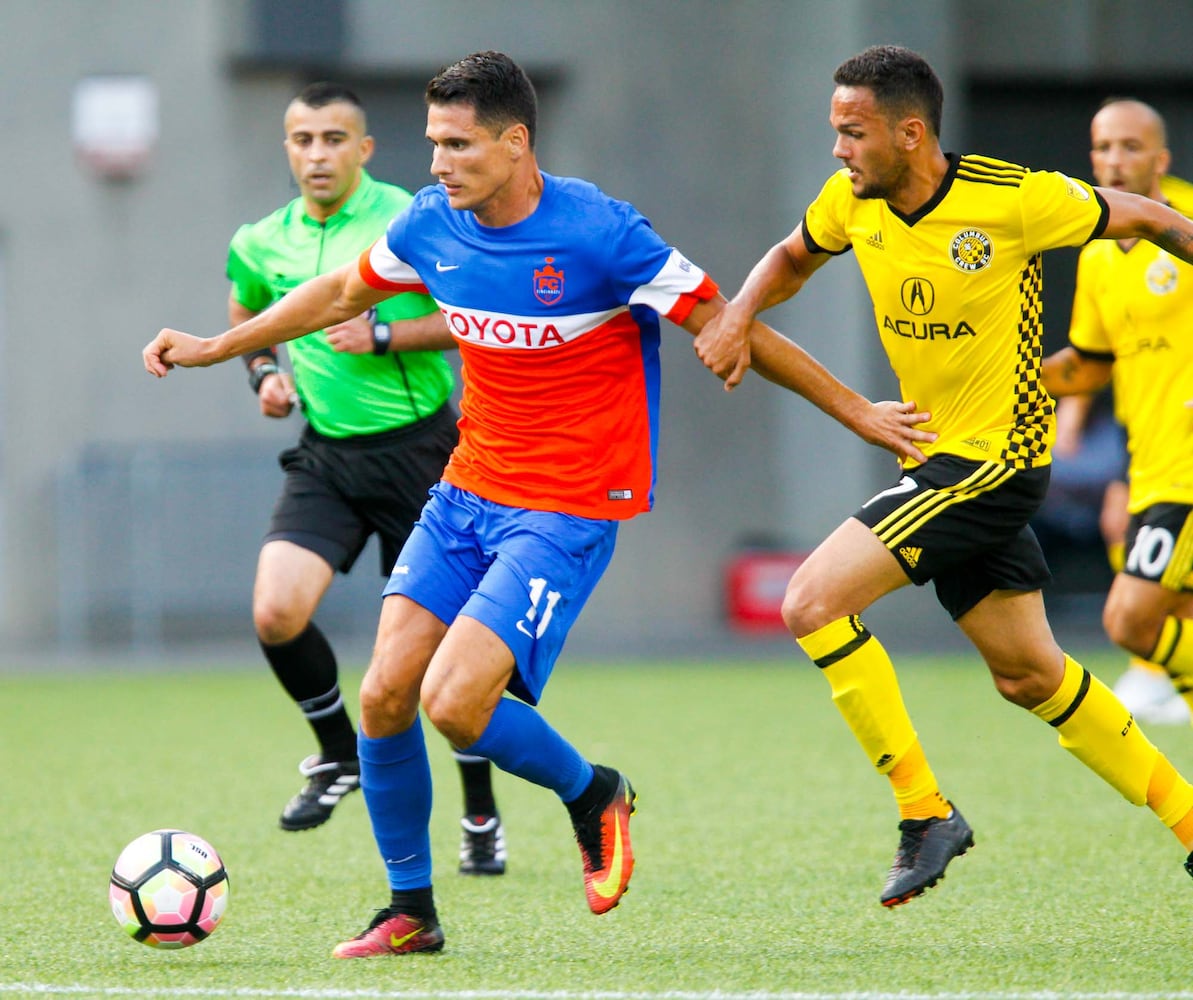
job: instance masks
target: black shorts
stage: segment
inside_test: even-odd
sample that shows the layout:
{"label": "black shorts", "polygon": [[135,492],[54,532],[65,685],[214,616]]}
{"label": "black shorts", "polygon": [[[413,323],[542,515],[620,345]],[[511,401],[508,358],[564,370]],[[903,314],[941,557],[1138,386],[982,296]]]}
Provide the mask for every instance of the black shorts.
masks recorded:
{"label": "black shorts", "polygon": [[956,621],[994,590],[1035,591],[1052,579],[1043,552],[1028,522],[1043,501],[1050,478],[1050,468],[1019,469],[993,462],[980,462],[946,454],[933,456],[924,464],[905,473],[899,483],[875,495],[853,515],[869,527],[898,560],[911,581],[918,586],[933,580],[939,602]]}
{"label": "black shorts", "polygon": [[1130,517],[1125,538],[1125,560],[1123,571],[1126,575],[1157,583],[1168,590],[1176,592],[1193,591],[1193,507],[1187,504],[1169,503],[1157,503]]}
{"label": "black shorts", "polygon": [[377,533],[381,546],[380,573],[388,576],[427,499],[429,488],[438,482],[457,439],[456,414],[448,403],[433,415],[389,432],[338,439],[321,435],[307,425],[298,444],[278,455],[285,476],[283,490],[274,507],[265,541],[286,540],[314,552],[340,572],[349,572],[371,534]]}

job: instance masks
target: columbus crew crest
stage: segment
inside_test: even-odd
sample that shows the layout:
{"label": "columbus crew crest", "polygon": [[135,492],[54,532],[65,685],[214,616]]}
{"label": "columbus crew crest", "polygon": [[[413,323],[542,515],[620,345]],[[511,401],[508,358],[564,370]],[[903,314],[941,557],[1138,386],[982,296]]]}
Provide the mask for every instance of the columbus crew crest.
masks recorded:
{"label": "columbus crew crest", "polygon": [[550,306],[556,304],[562,299],[564,292],[564,270],[553,267],[555,257],[546,257],[544,267],[534,269],[533,276],[533,291],[536,299],[546,305]]}
{"label": "columbus crew crest", "polygon": [[974,272],[984,269],[990,262],[992,254],[992,244],[987,234],[980,230],[971,228],[960,231],[953,239],[950,245],[950,251],[953,262],[958,269],[967,272]]}
{"label": "columbus crew crest", "polygon": [[1171,259],[1165,254],[1161,254],[1148,268],[1145,275],[1145,280],[1150,291],[1156,295],[1164,295],[1172,293],[1176,290],[1179,278],[1177,268]]}

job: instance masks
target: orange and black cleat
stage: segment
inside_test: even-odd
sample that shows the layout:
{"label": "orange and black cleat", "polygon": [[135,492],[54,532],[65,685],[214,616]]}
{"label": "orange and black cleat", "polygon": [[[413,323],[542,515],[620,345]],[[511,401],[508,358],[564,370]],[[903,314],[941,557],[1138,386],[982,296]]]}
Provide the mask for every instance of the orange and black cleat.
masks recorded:
{"label": "orange and black cleat", "polygon": [[634,814],[636,795],[627,778],[612,769],[598,765],[593,769],[617,781],[611,799],[598,811],[594,811],[588,818],[574,822],[575,835],[581,851],[586,899],[590,910],[596,914],[602,914],[616,907],[627,888],[635,865],[629,830],[630,817]]}

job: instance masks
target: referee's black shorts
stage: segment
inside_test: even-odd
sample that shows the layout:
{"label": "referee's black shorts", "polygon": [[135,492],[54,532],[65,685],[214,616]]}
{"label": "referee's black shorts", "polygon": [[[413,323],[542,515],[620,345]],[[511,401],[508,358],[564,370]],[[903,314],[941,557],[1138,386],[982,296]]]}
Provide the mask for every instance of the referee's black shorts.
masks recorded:
{"label": "referee's black shorts", "polygon": [[278,461],[285,473],[283,490],[274,507],[265,541],[287,540],[315,553],[341,573],[350,570],[371,534],[377,533],[381,545],[380,573],[388,576],[425,503],[431,486],[438,482],[457,439],[456,412],[448,403],[431,416],[392,431],[344,438],[326,437],[307,425],[297,445],[280,453]]}
{"label": "referee's black shorts", "polygon": [[956,621],[994,590],[1035,591],[1052,579],[1043,552],[1028,522],[1045,498],[1050,476],[1050,466],[1021,470],[995,462],[981,462],[944,454],[931,456],[926,463],[906,472],[897,484],[876,494],[853,515],[872,530],[900,563],[910,580],[918,586],[933,580],[939,601]]}

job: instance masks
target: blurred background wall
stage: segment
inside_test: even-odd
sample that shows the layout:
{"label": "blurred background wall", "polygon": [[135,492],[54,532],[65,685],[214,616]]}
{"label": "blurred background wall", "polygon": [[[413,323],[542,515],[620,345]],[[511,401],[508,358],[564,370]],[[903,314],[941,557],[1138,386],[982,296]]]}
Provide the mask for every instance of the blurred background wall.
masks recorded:
{"label": "blurred background wall", "polygon": [[[162,325],[212,335],[225,327],[227,242],[234,230],[295,196],[281,145],[283,108],[305,82],[332,77],[360,90],[379,146],[372,173],[415,190],[429,181],[421,89],[437,68],[479,48],[504,49],[527,68],[541,92],[540,163],[552,173],[582,175],[641,208],[661,233],[733,292],[757,257],[792,228],[835,164],[827,116],[833,68],[867,44],[896,41],[926,54],[946,84],[944,148],[987,153],[1088,177],[1088,120],[1105,94],[1127,92],[1149,99],[1168,116],[1177,173],[1193,174],[1193,5],[1186,0],[1004,0],[978,5],[952,0],[404,0],[38,0],[0,0],[0,120],[8,142],[0,216],[0,638],[7,649],[130,649],[152,653],[225,639],[252,649],[249,598],[257,549],[280,478],[273,456],[298,435],[299,422],[260,419],[239,362],[156,381],[143,372],[138,351]],[[804,402],[753,378],[731,395],[697,363],[684,331],[667,327],[660,480],[655,512],[624,526],[617,557],[574,635],[574,647],[608,655],[655,650],[699,651],[737,640],[725,624],[725,565],[750,546],[808,549],[896,471],[892,457],[860,443]],[[847,381],[876,399],[895,394],[856,267],[847,256],[769,318]],[[119,179],[80,156],[80,101],[132,77],[133,102],[147,99],[150,152]],[[329,630],[370,642],[380,581],[373,549],[337,584],[320,619]],[[890,621],[926,644],[950,627],[927,593],[893,601]],[[1074,256],[1059,251],[1048,260],[1050,346],[1063,343]]]}

